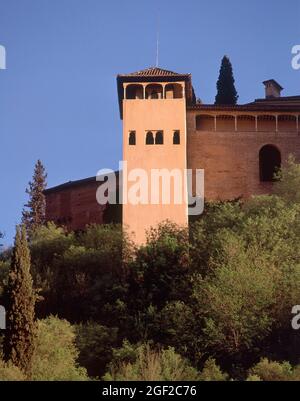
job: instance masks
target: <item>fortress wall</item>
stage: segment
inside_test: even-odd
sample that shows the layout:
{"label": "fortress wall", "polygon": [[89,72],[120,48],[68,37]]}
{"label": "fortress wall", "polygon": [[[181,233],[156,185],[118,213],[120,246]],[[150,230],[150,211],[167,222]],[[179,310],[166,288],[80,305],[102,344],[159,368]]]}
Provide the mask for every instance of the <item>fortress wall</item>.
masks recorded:
{"label": "fortress wall", "polygon": [[[270,193],[272,189],[272,182],[260,182],[259,169],[259,152],[262,147],[267,144],[275,145],[280,151],[283,164],[287,159],[289,154],[294,154],[299,162],[300,160],[300,134],[292,131],[280,132],[269,131],[263,132],[248,131],[243,121],[243,131],[233,131],[229,132],[223,131],[205,131],[196,130],[196,112],[188,112],[187,121],[187,158],[188,168],[205,170],[205,196],[207,200],[222,200],[233,199],[239,197],[248,197],[254,194]],[[253,122],[249,121],[249,130],[253,126]]]}
{"label": "fortress wall", "polygon": [[53,221],[59,225],[64,225],[70,230],[81,230],[88,224],[94,223],[101,224],[103,223],[103,214],[106,208],[106,206],[99,205],[96,200],[96,191],[100,183],[95,181],[87,184],[83,184],[63,189],[55,190],[46,194],[46,217],[47,221]]}

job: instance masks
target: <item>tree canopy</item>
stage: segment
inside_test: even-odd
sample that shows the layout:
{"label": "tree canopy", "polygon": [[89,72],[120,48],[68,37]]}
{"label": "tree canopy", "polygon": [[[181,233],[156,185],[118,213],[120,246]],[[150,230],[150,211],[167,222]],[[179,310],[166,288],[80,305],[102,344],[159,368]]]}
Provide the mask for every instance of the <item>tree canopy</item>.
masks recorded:
{"label": "tree canopy", "polygon": [[217,83],[217,94],[215,100],[215,105],[235,105],[238,99],[238,95],[235,86],[235,78],[234,80],[232,65],[228,56],[224,56],[222,60],[220,69],[219,76]]}

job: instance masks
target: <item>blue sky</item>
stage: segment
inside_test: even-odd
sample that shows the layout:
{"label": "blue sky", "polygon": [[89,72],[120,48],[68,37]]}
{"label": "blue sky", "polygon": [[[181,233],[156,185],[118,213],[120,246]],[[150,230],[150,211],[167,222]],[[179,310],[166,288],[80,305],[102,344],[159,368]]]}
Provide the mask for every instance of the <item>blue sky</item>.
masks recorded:
{"label": "blue sky", "polygon": [[215,87],[222,55],[228,54],[232,62],[241,104],[263,96],[263,79],[275,78],[285,89],[283,95],[300,94],[300,70],[296,71],[291,68],[291,47],[300,43],[300,1],[258,0],[245,1],[233,0],[184,0],[109,0],[0,0],[0,44],[5,46],[7,53],[7,70],[0,70],[0,180],[1,186],[0,209],[0,229],[6,233],[4,244],[11,244],[15,226],[20,220],[22,206],[26,200],[25,189],[32,175],[34,164],[39,157],[47,169],[49,186],[94,175],[101,168],[117,168],[121,155],[121,122],[119,118],[115,78],[117,74],[135,71],[155,64],[157,15],[160,14],[160,66],[177,72],[192,73],[197,96],[207,103],[214,102]]}

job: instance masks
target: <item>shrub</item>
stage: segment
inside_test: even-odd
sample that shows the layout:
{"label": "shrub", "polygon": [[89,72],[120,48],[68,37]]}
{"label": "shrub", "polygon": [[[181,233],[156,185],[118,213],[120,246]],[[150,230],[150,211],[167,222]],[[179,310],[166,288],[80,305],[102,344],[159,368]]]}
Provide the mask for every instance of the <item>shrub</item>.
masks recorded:
{"label": "shrub", "polygon": [[78,360],[79,364],[87,369],[89,376],[100,377],[105,373],[106,365],[112,360],[112,349],[117,346],[117,338],[118,328],[110,328],[94,322],[87,322],[89,323],[76,325],[76,344],[79,351],[79,356]]}
{"label": "shrub", "polygon": [[25,380],[25,376],[21,370],[17,367],[13,365],[10,363],[5,363],[0,357],[0,381],[23,381]]}
{"label": "shrub", "polygon": [[32,379],[37,381],[41,380],[52,381],[62,380],[71,381],[78,381],[87,380],[87,375],[85,369],[78,366],[77,362],[78,352],[75,346],[75,329],[65,320],[61,320],[55,317],[51,316],[46,319],[38,321],[38,331],[36,348],[33,360]]}
{"label": "shrub", "polygon": [[125,342],[123,351],[117,350],[115,356],[115,358],[110,365],[109,369],[103,379],[109,381],[113,380],[124,381],[157,381],[180,381],[198,380],[198,372],[188,364],[188,362],[179,355],[175,353],[174,349],[170,347],[164,350],[155,350],[151,348],[149,344],[142,344],[135,347]]}
{"label": "shrub", "polygon": [[254,381],[255,378],[259,379],[263,381],[290,381],[294,379],[294,374],[292,366],[287,362],[276,362],[270,361],[266,358],[264,358],[250,370],[250,374],[248,378],[249,381]]}
{"label": "shrub", "polygon": [[222,372],[220,368],[216,363],[216,362],[213,358],[209,358],[205,363],[202,371],[199,376],[201,381],[225,381],[229,378],[227,374]]}

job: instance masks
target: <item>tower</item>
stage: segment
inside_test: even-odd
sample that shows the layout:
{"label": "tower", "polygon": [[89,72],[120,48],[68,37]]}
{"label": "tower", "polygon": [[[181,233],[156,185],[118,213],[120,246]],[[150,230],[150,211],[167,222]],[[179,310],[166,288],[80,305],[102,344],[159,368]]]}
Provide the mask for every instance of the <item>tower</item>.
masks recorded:
{"label": "tower", "polygon": [[[121,120],[123,120],[123,161],[126,165],[127,170],[123,177],[123,226],[133,237],[135,243],[140,244],[144,243],[146,238],[146,232],[151,226],[155,226],[162,221],[169,220],[181,225],[188,225],[188,208],[185,200],[186,190],[187,147],[186,106],[193,101],[193,92],[190,74],[179,74],[155,67],[126,75],[118,75],[117,79]],[[139,172],[144,180],[148,181],[148,191],[139,191],[140,201],[133,202],[128,198]],[[162,195],[170,187],[170,197]],[[178,188],[181,193],[181,201],[178,192]]]}

